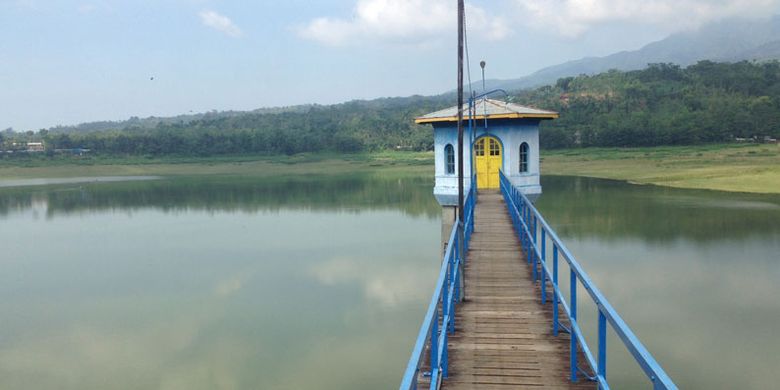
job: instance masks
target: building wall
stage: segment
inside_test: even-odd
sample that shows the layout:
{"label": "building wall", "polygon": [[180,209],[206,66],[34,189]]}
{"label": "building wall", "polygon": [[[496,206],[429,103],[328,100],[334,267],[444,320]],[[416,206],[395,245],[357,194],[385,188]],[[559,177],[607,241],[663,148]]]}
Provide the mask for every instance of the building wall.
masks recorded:
{"label": "building wall", "polygon": [[[457,142],[457,126],[454,124],[447,124],[444,126],[434,126],[434,145],[435,167],[435,181],[434,194],[438,202],[442,205],[457,205],[458,185],[457,168],[459,160]],[[466,128],[464,134],[464,193],[468,192],[470,188],[470,182],[468,178],[471,176],[471,159],[469,145],[469,139]],[[454,149],[455,157],[455,172],[452,174],[446,174],[445,148],[447,144],[452,144]]]}
{"label": "building wall", "polygon": [[[540,180],[539,139],[539,120],[497,120],[489,121],[487,132],[483,124],[476,126],[475,135],[476,139],[487,134],[496,137],[502,144],[502,170],[509,178],[513,185],[535,200],[541,192]],[[457,201],[457,128],[455,123],[434,124],[435,183],[434,194],[441,205],[455,205]],[[467,126],[464,130],[465,153],[464,164],[464,177],[470,177],[471,171],[471,149],[468,145],[471,139]],[[448,143],[452,144],[455,151],[456,172],[450,175],[446,174],[445,147]],[[519,147],[525,141],[529,146],[528,172],[521,174],[519,170]],[[470,184],[467,178],[464,187],[467,192]]]}

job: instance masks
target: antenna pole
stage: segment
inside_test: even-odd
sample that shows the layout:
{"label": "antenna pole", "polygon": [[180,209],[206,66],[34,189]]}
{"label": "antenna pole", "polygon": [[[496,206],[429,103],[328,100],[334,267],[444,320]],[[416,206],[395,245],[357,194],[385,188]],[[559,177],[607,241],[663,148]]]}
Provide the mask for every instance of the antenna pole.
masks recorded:
{"label": "antenna pole", "polygon": [[480,62],[480,66],[482,71],[482,79],[483,95],[486,91],[485,82],[485,69],[486,63],[484,60]]}
{"label": "antenna pole", "polygon": [[463,161],[464,153],[463,140],[464,136],[463,121],[463,78],[464,32],[464,0],[457,0],[458,10],[458,48],[457,95],[458,119],[457,125],[458,137],[458,153],[459,157],[458,162],[458,215],[462,225],[464,221],[464,183],[463,179],[464,172]]}
{"label": "antenna pole", "polygon": [[465,235],[464,224],[465,220],[464,203],[464,149],[463,140],[464,136],[463,119],[463,77],[464,71],[463,67],[464,45],[464,23],[465,17],[464,0],[457,0],[458,12],[458,47],[457,98],[457,104],[458,120],[457,124],[458,138],[458,212],[459,219],[458,228],[458,251],[461,260],[459,263],[460,285],[458,301],[462,301],[465,296],[465,286],[463,272],[463,261],[465,260],[464,245]]}

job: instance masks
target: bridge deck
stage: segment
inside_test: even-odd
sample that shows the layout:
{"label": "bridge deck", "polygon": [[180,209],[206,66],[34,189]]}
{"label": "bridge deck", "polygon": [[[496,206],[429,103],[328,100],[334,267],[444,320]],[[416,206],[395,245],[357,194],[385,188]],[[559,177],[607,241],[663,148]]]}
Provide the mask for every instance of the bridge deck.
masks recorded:
{"label": "bridge deck", "polygon": [[457,311],[455,333],[450,336],[449,377],[443,383],[443,389],[498,389],[543,387],[549,389],[594,389],[595,385],[582,379],[573,385],[569,380],[569,335],[562,333],[556,337],[551,334],[552,304],[541,305],[539,284],[532,281],[531,268],[525,260],[518,240],[514,234],[512,224],[500,193],[480,191],[475,211],[475,229],[472,236],[465,271],[466,298]]}

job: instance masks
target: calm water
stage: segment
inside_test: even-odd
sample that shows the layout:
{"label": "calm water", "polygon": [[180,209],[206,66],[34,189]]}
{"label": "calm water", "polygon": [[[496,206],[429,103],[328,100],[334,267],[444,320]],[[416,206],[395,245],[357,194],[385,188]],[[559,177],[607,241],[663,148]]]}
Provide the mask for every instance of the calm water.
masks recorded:
{"label": "calm water", "polygon": [[[240,388],[295,389],[299,388],[352,389],[397,387],[438,272],[439,208],[431,194],[432,184],[429,177],[351,175],[334,177],[175,179],[128,182],[67,184],[0,189],[0,297],[0,388],[73,389],[135,388],[187,389]],[[546,178],[539,206],[605,294],[682,388],[775,388],[774,375],[780,368],[780,339],[773,334],[780,321],[780,197],[675,190],[580,178]],[[633,388],[643,381],[612,339],[608,374],[618,388]],[[584,320],[593,319],[595,310],[584,304]]]}
{"label": "calm water", "polygon": [[[690,389],[778,389],[777,373],[780,369],[780,338],[776,335],[780,326],[780,196],[766,196],[706,191],[677,190],[652,186],[637,186],[614,181],[582,178],[548,177],[543,182],[545,192],[538,202],[540,209],[612,304],[680,387]],[[635,388],[648,383],[614,335],[609,336],[608,377],[615,388]],[[589,344],[595,347],[596,306],[584,305],[579,308],[589,330]],[[588,294],[579,289],[579,298]]]}
{"label": "calm water", "polygon": [[352,176],[348,177],[279,179],[159,180],[143,182],[7,189],[0,192],[0,231],[2,250],[0,269],[0,389],[104,389],[108,388],[215,389],[349,389],[388,388],[398,383],[438,271],[439,208],[432,196],[429,180],[422,178]]}

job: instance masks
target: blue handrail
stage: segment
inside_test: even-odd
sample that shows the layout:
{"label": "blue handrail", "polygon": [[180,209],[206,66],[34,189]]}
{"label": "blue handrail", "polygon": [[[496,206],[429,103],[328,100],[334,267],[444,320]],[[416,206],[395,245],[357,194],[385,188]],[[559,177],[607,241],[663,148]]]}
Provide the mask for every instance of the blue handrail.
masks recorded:
{"label": "blue handrail", "polygon": [[[547,301],[547,282],[551,283],[553,291],[552,303],[553,307],[552,333],[557,336],[561,327],[571,334],[570,351],[570,378],[573,383],[578,378],[578,351],[582,351],[594,376],[585,375],[592,380],[597,381],[600,389],[609,389],[606,373],[607,350],[606,346],[607,322],[652,383],[654,389],[676,390],[677,387],[595,285],[571,253],[526,196],[511,184],[504,174],[500,171],[500,187],[512,221],[532,270],[534,281],[541,279],[541,300],[544,305]],[[578,282],[584,287],[598,308],[598,354],[595,359],[584,337],[577,319],[577,290]],[[570,268],[570,299],[568,305],[559,287],[558,272],[558,261],[560,253]],[[548,240],[552,245],[552,273],[548,267],[546,255]],[[570,325],[567,329],[560,321],[559,304],[564,308],[564,313],[569,319]]]}
{"label": "blue handrail", "polygon": [[463,244],[461,250],[459,229],[461,225],[460,220],[457,218],[450,234],[439,275],[434,292],[425,316],[400,386],[401,390],[417,389],[418,375],[422,365],[425,346],[429,344],[430,356],[430,367],[431,389],[437,389],[440,385],[442,379],[448,377],[448,334],[455,331],[455,310],[461,299],[461,289],[462,267],[465,262],[471,235],[474,227],[473,213],[477,195],[475,180],[472,176],[469,192],[464,203]]}

